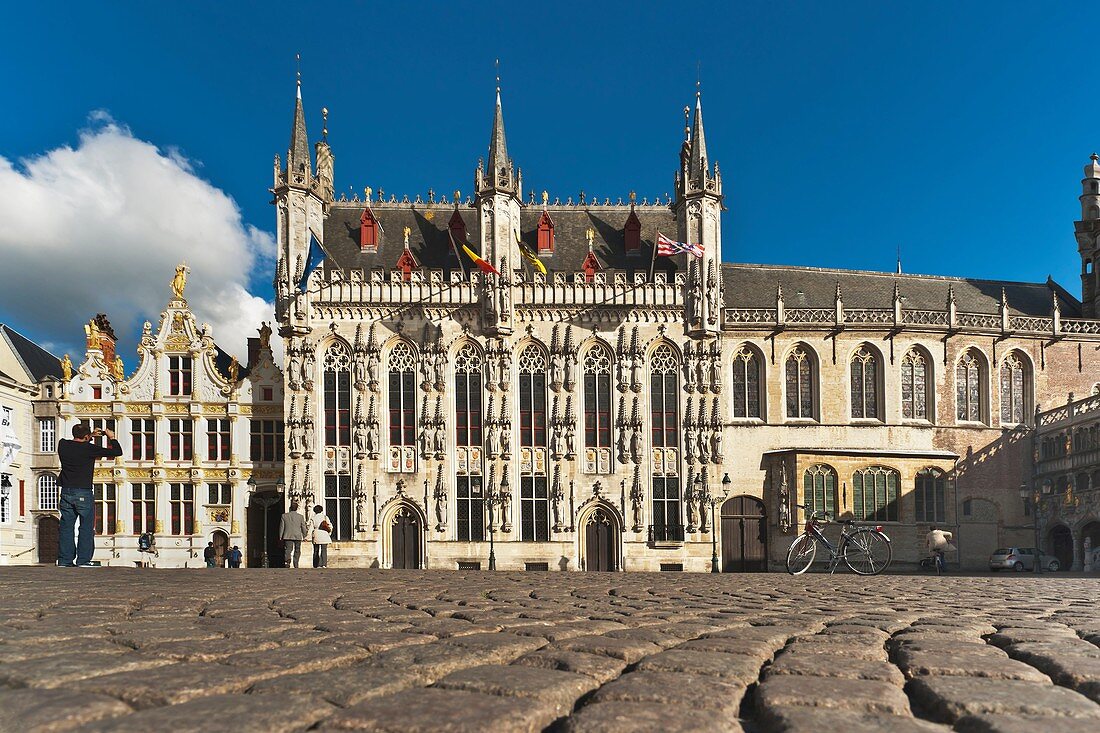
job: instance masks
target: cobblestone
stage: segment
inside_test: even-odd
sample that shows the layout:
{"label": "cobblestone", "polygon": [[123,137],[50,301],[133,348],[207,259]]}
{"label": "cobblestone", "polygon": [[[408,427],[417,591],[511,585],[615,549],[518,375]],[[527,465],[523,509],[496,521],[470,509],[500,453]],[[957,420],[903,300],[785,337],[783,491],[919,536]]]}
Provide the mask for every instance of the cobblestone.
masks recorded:
{"label": "cobblestone", "polygon": [[[365,570],[291,571],[140,571],[110,568],[79,573],[52,568],[0,568],[0,733],[42,731],[236,730],[275,733],[314,730],[434,731],[694,731],[703,729],[765,733],[810,730],[1013,733],[1048,729],[1066,733],[1100,730],[1100,636],[1097,581],[1081,577],[891,577],[746,575],[423,572]],[[946,597],[959,613],[944,612]]]}

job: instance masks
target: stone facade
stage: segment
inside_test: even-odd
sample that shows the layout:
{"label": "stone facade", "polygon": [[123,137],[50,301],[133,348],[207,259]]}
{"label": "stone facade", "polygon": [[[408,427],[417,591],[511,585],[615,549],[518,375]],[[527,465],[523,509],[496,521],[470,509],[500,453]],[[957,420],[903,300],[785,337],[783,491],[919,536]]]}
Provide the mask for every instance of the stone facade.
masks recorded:
{"label": "stone facade", "polygon": [[[899,563],[914,563],[923,553],[923,535],[933,522],[956,531],[963,566],[978,567],[998,544],[1021,538],[1025,525],[1017,487],[1030,468],[1029,436],[1035,408],[1095,384],[1100,368],[1100,321],[1093,320],[1095,290],[1085,289],[1085,304],[1059,285],[721,263],[722,173],[707,157],[700,99],[684,135],[672,198],[642,199],[528,197],[507,150],[499,91],[487,161],[476,166],[473,195],[397,197],[367,188],[363,198],[333,197],[334,157],[325,134],[310,156],[300,86],[286,165],[276,156],[273,183],[279,250],[275,279],[276,315],[287,353],[288,497],[323,504],[337,523],[333,565],[452,568],[486,567],[491,554],[500,569],[706,570],[715,549],[725,570],[780,568],[806,502],[885,526]],[[1077,228],[1085,282],[1093,278],[1091,225]],[[1100,180],[1100,169],[1087,168],[1083,191]],[[1083,195],[1083,219],[1100,221]],[[672,256],[661,253],[661,237],[674,240]]]}
{"label": "stone facade", "polygon": [[1075,401],[1071,392],[1068,404],[1036,414],[1033,448],[1034,470],[1030,487],[1032,497],[1024,502],[1032,507],[1035,532],[1044,551],[1058,558],[1061,565],[1075,570],[1100,571],[1098,552],[1100,548],[1100,383],[1090,396]]}
{"label": "stone facade", "polygon": [[[174,293],[155,328],[146,321],[138,347],[138,363],[129,376],[115,348],[115,337],[105,316],[99,315],[85,326],[88,347],[83,361],[68,374],[58,404],[58,437],[69,437],[76,423],[115,429],[124,454],[113,461],[101,460],[95,471],[97,526],[95,558],[107,565],[130,566],[149,559],[158,567],[203,567],[203,550],[213,541],[222,565],[224,550],[238,545],[250,564],[258,564],[264,548],[245,520],[261,521],[265,514],[249,511],[252,491],[273,488],[282,474],[282,373],[273,362],[269,341],[271,331],[264,323],[258,338],[250,339],[250,357],[245,365],[216,346],[210,326],[197,323],[182,295],[187,273],[181,266],[173,283]],[[138,536],[146,532],[154,534],[158,553],[151,558],[138,550]]]}

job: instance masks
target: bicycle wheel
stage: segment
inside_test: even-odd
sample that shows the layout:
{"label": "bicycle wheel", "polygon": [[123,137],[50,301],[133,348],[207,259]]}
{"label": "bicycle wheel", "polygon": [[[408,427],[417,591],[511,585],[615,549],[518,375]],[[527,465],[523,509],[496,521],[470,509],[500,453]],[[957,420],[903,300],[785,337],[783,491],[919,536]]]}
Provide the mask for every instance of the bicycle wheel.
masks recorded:
{"label": "bicycle wheel", "polygon": [[892,556],[892,549],[889,540],[880,532],[865,528],[857,531],[848,537],[840,551],[846,566],[858,575],[876,575],[882,572],[890,563]]}
{"label": "bicycle wheel", "polygon": [[802,574],[808,570],[812,564],[816,555],[817,545],[815,538],[807,534],[802,534],[795,539],[788,550],[786,561],[787,572],[792,575]]}

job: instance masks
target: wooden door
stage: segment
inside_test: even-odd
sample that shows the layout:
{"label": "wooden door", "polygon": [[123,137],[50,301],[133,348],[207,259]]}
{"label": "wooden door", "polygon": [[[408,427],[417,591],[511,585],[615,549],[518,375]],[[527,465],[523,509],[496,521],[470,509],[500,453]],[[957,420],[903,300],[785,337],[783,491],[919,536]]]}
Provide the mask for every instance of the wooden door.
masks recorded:
{"label": "wooden door", "polygon": [[722,566],[723,572],[764,572],[767,568],[766,550],[767,546],[765,512],[764,503],[758,499],[748,496],[735,496],[726,501],[721,509]]}
{"label": "wooden door", "polygon": [[228,535],[220,529],[213,533],[212,539],[215,550],[215,566],[224,568],[226,565],[226,555],[228,551]]}
{"label": "wooden door", "polygon": [[592,571],[610,572],[617,570],[617,545],[618,537],[615,520],[603,509],[597,509],[590,515],[585,531],[586,552],[585,557],[585,570]]}
{"label": "wooden door", "polygon": [[38,524],[38,535],[37,539],[38,563],[56,564],[58,557],[60,527],[59,526],[59,518],[47,515],[40,518]]}
{"label": "wooden door", "polygon": [[393,560],[392,565],[393,569],[419,569],[421,565],[420,560],[420,532],[419,519],[416,513],[406,507],[402,507],[395,514],[392,522],[391,541]]}

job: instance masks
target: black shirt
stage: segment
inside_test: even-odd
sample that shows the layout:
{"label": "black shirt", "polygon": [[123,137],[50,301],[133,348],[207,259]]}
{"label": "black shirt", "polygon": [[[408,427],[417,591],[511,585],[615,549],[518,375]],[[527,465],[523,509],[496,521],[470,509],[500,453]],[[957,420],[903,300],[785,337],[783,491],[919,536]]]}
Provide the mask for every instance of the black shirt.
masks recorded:
{"label": "black shirt", "polygon": [[122,449],[117,440],[111,439],[107,447],[102,447],[94,442],[80,442],[62,438],[58,443],[58,453],[62,467],[57,483],[63,488],[93,488],[93,474],[96,458],[117,457],[122,455]]}

